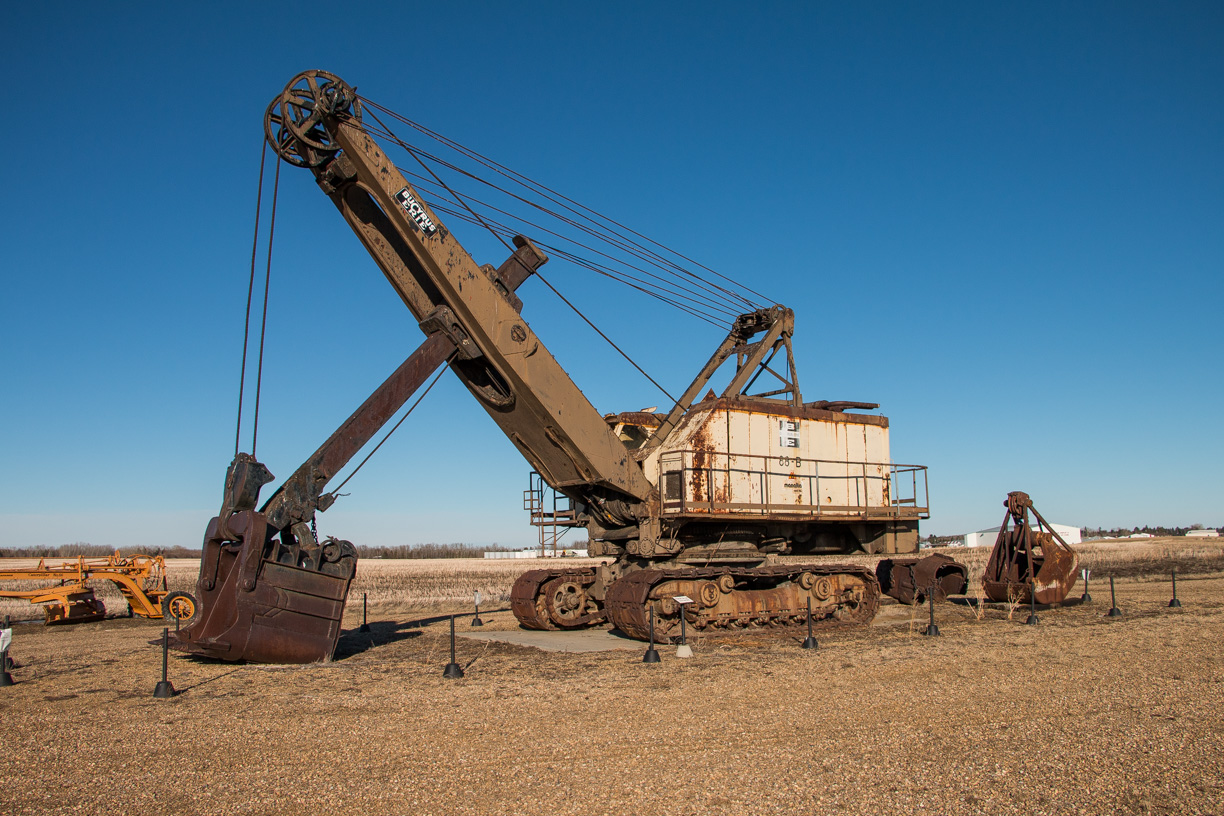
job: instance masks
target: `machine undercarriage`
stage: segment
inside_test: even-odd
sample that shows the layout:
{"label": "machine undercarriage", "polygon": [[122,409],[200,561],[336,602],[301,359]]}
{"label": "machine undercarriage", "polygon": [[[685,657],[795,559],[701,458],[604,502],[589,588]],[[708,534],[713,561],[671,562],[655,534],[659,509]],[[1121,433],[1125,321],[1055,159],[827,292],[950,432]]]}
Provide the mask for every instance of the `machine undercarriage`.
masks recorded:
{"label": "machine undercarriage", "polygon": [[[681,614],[693,630],[765,630],[806,625],[810,613],[814,626],[824,627],[870,623],[881,600],[879,583],[871,570],[851,565],[779,564],[731,566],[691,567],[673,562],[646,564],[622,561],[584,569],[566,568],[531,570],[521,576],[512,589],[512,610],[522,626],[534,629],[573,629],[607,622],[629,637],[647,639],[653,612],[655,637],[665,638],[679,632]],[[692,603],[676,602],[676,597],[692,599]]]}

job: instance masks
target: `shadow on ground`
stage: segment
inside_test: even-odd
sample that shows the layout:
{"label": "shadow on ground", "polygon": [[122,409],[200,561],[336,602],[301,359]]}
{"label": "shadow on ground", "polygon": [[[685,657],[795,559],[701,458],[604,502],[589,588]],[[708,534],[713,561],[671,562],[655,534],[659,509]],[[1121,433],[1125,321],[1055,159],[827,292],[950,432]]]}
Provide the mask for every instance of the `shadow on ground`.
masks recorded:
{"label": "shadow on ground", "polygon": [[425,623],[446,620],[447,615],[439,618],[405,622],[391,621],[375,621],[368,624],[369,631],[362,631],[356,628],[343,632],[337,643],[333,661],[339,661],[377,647],[420,636],[422,633],[419,627]]}

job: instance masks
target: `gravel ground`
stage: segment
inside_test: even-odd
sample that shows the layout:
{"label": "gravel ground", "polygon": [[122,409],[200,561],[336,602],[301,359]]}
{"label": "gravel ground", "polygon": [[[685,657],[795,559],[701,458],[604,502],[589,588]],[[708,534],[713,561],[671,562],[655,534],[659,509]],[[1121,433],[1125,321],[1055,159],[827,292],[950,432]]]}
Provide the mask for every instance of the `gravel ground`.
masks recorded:
{"label": "gravel ground", "polygon": [[[0,689],[0,814],[150,813],[207,814],[612,814],[860,813],[1001,814],[1224,813],[1224,655],[1224,576],[1179,579],[1183,609],[1169,610],[1167,583],[1119,581],[1120,620],[1105,619],[1109,586],[1093,584],[1094,604],[1042,611],[1036,628],[991,609],[978,621],[970,608],[942,604],[937,610],[942,638],[924,638],[904,610],[892,609],[876,627],[822,635],[819,651],[804,653],[789,636],[698,639],[693,660],[680,660],[665,646],[661,666],[643,665],[638,652],[564,653],[459,639],[464,680],[443,680],[448,643],[443,607],[411,619],[385,620],[372,608],[373,633],[346,632],[334,663],[294,667],[221,664],[171,654],[170,677],[180,694],[169,701],[151,697],[161,666],[157,622],[120,619],[71,627],[18,626],[15,630],[13,687]],[[514,626],[507,608],[481,610],[493,628]]]}

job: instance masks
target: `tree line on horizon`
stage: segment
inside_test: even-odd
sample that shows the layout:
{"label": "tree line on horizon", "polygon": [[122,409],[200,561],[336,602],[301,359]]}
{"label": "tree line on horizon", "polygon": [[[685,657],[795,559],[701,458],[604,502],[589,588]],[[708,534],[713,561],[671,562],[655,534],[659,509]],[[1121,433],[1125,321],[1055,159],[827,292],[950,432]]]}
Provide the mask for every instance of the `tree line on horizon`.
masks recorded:
{"label": "tree line on horizon", "polygon": [[[495,543],[491,545],[472,545],[461,543],[429,543],[388,546],[356,546],[360,558],[406,559],[482,558],[485,552],[508,552],[517,549]],[[0,548],[0,557],[21,558],[48,558],[105,557],[114,553],[116,549],[86,542],[76,542],[57,546],[15,547]],[[1182,536],[1192,530],[1215,529],[1224,537],[1224,527],[1208,528],[1201,524],[1193,524],[1185,527],[1148,526],[1128,528],[1080,528],[1083,539],[1104,538],[1123,538],[1136,533],[1145,533],[1155,537]],[[159,555],[165,558],[200,558],[203,550],[175,545],[168,547],[136,547],[120,550],[125,555]],[[962,539],[961,535],[930,535],[919,538],[928,547],[946,546]],[[586,542],[575,542],[575,546],[582,546]]]}
{"label": "tree line on horizon", "polygon": [[[82,557],[93,558],[109,556],[116,552],[115,548],[83,542],[54,546],[18,547],[7,547],[0,549],[0,553],[3,557],[22,558],[71,558]],[[135,555],[160,555],[166,558],[200,558],[202,550],[176,546],[156,548],[139,546],[117,550],[126,556]]]}
{"label": "tree line on horizon", "polygon": [[[414,559],[460,558],[482,558],[484,552],[504,552],[513,549],[495,543],[490,546],[479,546],[460,543],[439,544],[427,543],[386,547],[357,546],[359,558]],[[110,547],[81,542],[55,546],[0,548],[0,556],[15,558],[71,558],[82,557],[93,558],[111,556],[116,550]],[[165,558],[201,558],[202,549],[177,546],[167,547],[133,547],[120,550],[123,555],[159,555]]]}
{"label": "tree line on horizon", "polygon": [[1160,537],[1173,536],[1183,536],[1192,530],[1215,529],[1224,536],[1224,528],[1207,528],[1200,524],[1194,524],[1184,527],[1145,526],[1129,528],[1110,528],[1112,529],[1086,527],[1081,529],[1081,535],[1085,538],[1117,538],[1142,533]]}

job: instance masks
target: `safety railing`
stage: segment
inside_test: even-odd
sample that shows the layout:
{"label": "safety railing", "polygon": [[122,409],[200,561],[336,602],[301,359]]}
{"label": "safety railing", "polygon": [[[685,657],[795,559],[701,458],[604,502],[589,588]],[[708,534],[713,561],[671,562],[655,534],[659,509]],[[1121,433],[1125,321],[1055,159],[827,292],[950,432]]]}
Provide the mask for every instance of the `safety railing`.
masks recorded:
{"label": "safety railing", "polygon": [[880,462],[807,459],[791,456],[765,456],[704,451],[670,451],[660,456],[660,509],[663,516],[688,515],[751,515],[774,514],[815,517],[878,519],[923,519],[929,517],[927,470],[925,466]]}
{"label": "safety railing", "polygon": [[539,546],[541,556],[548,555],[551,547],[551,555],[557,555],[560,540],[573,528],[582,524],[577,518],[577,513],[570,498],[558,492],[549,486],[538,472],[532,471],[529,476],[529,488],[523,492],[523,508],[530,513],[530,524],[539,528]]}

